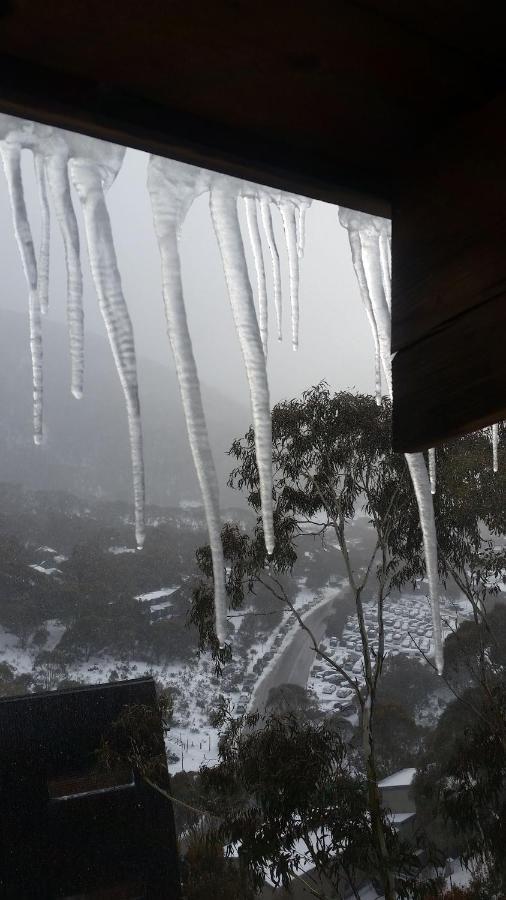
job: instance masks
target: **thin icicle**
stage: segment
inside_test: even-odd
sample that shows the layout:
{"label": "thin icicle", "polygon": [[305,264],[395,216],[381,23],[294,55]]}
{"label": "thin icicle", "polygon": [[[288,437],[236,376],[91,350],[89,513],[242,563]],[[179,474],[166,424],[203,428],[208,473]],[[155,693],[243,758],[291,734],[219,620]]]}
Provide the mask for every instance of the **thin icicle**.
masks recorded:
{"label": "thin icicle", "polygon": [[259,314],[259,325],[262,344],[265,356],[267,359],[268,345],[268,315],[266,281],[264,262],[257,213],[256,196],[245,195],[244,200],[248,230],[250,239],[256,272]]}
{"label": "thin icicle", "polygon": [[71,392],[76,399],[80,399],[83,394],[84,368],[84,318],[82,297],[83,291],[79,235],[77,221],[72,200],[67,166],[68,162],[68,150],[65,144],[62,151],[50,153],[46,158],[46,172],[64,246],[67,277],[67,312],[71,365]]}
{"label": "thin icicle", "polygon": [[305,245],[305,217],[308,206],[308,203],[302,200],[297,205],[297,216],[296,220],[297,240],[297,252],[300,260],[303,258]]}
{"label": "thin icicle", "polygon": [[178,237],[187,211],[197,193],[198,169],[151,156],[148,168],[148,188],[151,199],[155,229],[161,254],[163,290],[167,329],[174,356],[191,449],[205,509],[213,566],[216,631],[219,642],[223,646],[226,640],[226,600],[224,559],[221,541],[221,526],[218,482],[206,425],[197,370],[187,320],[181,275],[181,266],[178,247]]}
{"label": "thin icicle", "polygon": [[375,375],[375,396],[377,405],[381,405],[382,394],[381,373],[381,357],[378,330],[371,302],[367,280],[362,259],[362,247],[358,230],[352,226],[351,211],[340,208],[339,213],[340,224],[347,229],[350,245],[352,259],[361,297],[371,330],[374,343]]}
{"label": "thin icicle", "polygon": [[274,301],[277,323],[278,341],[282,341],[282,317],[281,284],[280,259],[274,232],[269,198],[262,194],[260,202],[261,217],[267,242],[271,256],[272,265]]}
{"label": "thin icicle", "polygon": [[[384,277],[381,262],[380,237],[386,221],[348,210],[340,209],[339,218],[342,225],[348,229],[353,261],[362,297],[370,323],[372,313],[373,327],[373,337],[376,331],[383,370],[390,397],[392,396],[390,337],[390,315],[383,282]],[[423,454],[405,454],[416,497],[422,533],[432,615],[435,664],[439,672],[443,671],[443,654],[437,558],[437,541],[431,487]]]}
{"label": "thin icicle", "polygon": [[497,423],[492,425],[492,438],[493,460],[493,469],[494,473],[498,473],[498,459],[499,437],[499,426]]}
{"label": "thin icicle", "polygon": [[218,177],[211,189],[210,204],[213,223],[220,250],[235,323],[245,363],[250,390],[255,438],[256,457],[259,475],[263,525],[266,548],[269,555],[274,551],[272,483],[272,445],[271,416],[266,366],[254,305],[238,218],[236,195],[225,178]]}
{"label": "thin icicle", "polygon": [[436,492],[436,453],[435,448],[431,448],[428,452],[429,464],[429,472],[431,491],[433,496]]}
{"label": "thin icicle", "polygon": [[391,227],[389,222],[387,226],[383,227],[380,231],[379,238],[379,244],[381,265],[382,279],[386,300],[389,310],[391,309],[391,258],[390,239]]}
{"label": "thin icicle", "polygon": [[41,311],[44,315],[48,311],[49,292],[50,215],[47,190],[47,184],[43,156],[35,150],[34,157],[35,174],[38,189],[41,218],[41,232],[39,254],[37,266],[37,285]]}
{"label": "thin icicle", "polygon": [[[70,175],[82,203],[91,268],[100,307],[126,401],[132,466],[134,497],[136,538],[138,547],[142,548],[145,537],[145,491],[141,420],[133,329],[122,289],[120,274],[118,269],[110,220],[104,196],[104,183],[108,186],[114,179],[114,175],[119,169],[124,153],[124,149],[87,138],[73,135],[71,144],[74,148],[70,162]],[[82,146],[83,156],[79,155]]]}
{"label": "thin icicle", "polygon": [[430,484],[424,458],[422,453],[407,454],[405,456],[407,462],[417,501],[423,538],[432,619],[434,650],[434,659],[437,670],[441,675],[444,665],[444,661],[439,590],[439,580],[437,562],[437,542],[433,503]]}
{"label": "thin icicle", "polygon": [[29,310],[30,342],[32,366],[33,414],[33,438],[36,445],[42,444],[43,436],[43,373],[42,366],[43,360],[41,315],[39,298],[37,288],[37,264],[31,231],[28,219],[23,189],[21,169],[21,145],[17,142],[5,140],[0,143],[0,150],[7,181],[13,216],[15,234],[29,291]]}
{"label": "thin icicle", "polygon": [[295,210],[295,206],[291,199],[286,199],[281,195],[279,205],[283,223],[288,257],[291,311],[292,323],[292,346],[294,350],[298,350],[299,328],[299,257],[297,247],[297,230]]}

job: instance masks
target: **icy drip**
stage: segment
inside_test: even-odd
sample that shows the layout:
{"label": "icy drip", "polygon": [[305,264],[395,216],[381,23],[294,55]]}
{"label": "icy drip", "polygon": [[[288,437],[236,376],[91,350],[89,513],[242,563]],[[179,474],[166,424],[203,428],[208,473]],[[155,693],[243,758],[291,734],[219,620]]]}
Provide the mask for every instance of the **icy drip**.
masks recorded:
{"label": "icy drip", "polygon": [[50,224],[50,213],[48,200],[47,185],[43,156],[39,152],[35,152],[34,157],[35,174],[39,198],[41,217],[41,231],[37,271],[37,286],[41,312],[46,313],[48,308],[49,296]]}
{"label": "icy drip", "polygon": [[430,483],[423,454],[419,453],[405,454],[405,455],[416,496],[423,536],[426,566],[432,617],[435,664],[440,675],[443,670],[444,662],[441,619],[439,595],[439,581],[437,561],[437,542],[433,502]]}
{"label": "icy drip", "polygon": [[[377,333],[382,365],[390,396],[392,396],[390,337],[390,315],[383,283],[385,270],[381,262],[380,235],[386,228],[387,221],[340,208],[339,218],[342,225],[348,229],[352,251],[352,256],[364,306],[371,311]],[[443,654],[437,557],[437,540],[431,487],[423,453],[405,454],[417,502],[422,533],[432,616],[435,664],[439,672],[443,671]]]}
{"label": "icy drip", "polygon": [[294,350],[298,350],[299,318],[299,259],[297,235],[296,212],[295,206],[291,199],[281,197],[279,203],[283,224],[288,257],[290,297],[292,324],[292,345]]}
{"label": "icy drip", "polygon": [[430,448],[428,452],[429,466],[429,474],[431,490],[433,496],[436,492],[436,452],[434,448]]}
{"label": "icy drip", "polygon": [[[111,181],[111,175],[108,171],[105,178],[102,165],[92,158],[73,156],[70,161],[70,174],[80,199],[83,210],[91,269],[102,314],[125,398],[127,411],[133,479],[136,537],[138,548],[143,546],[145,535],[144,508],[145,494],[142,434],[133,330],[127,306],[123,295],[120,274],[118,269],[110,221],[105,200],[103,184]],[[112,145],[103,145],[98,148],[105,165]],[[112,148],[117,151],[121,148]]]}
{"label": "icy drip", "polygon": [[258,222],[256,196],[245,195],[244,199],[247,223],[255,267],[257,283],[258,302],[259,312],[259,325],[262,344],[265,356],[267,359],[268,341],[268,316],[266,282],[261,240]]}
{"label": "icy drip", "polygon": [[255,437],[255,446],[260,485],[260,492],[265,543],[268,555],[274,552],[273,505],[272,494],[272,441],[269,393],[265,360],[254,305],[240,229],[237,209],[236,192],[232,184],[223,178],[217,178],[211,190],[210,201],[212,219],[222,259],[229,296],[249,382]]}
{"label": "icy drip", "polygon": [[42,444],[43,436],[43,358],[41,313],[37,281],[37,264],[31,231],[28,219],[23,189],[21,171],[21,144],[7,140],[0,142],[0,150],[6,176],[13,216],[15,234],[29,291],[29,316],[33,401],[33,438],[36,445]]}
{"label": "icy drip", "polygon": [[156,157],[151,157],[148,169],[148,188],[151,199],[155,229],[161,254],[163,293],[168,334],[174,356],[190,445],[203,500],[212,556],[217,637],[222,646],[226,640],[226,601],[224,560],[221,539],[221,526],[218,482],[210,445],[202,401],[198,373],[189,332],[182,285],[178,238],[186,213],[198,191],[198,170]]}
{"label": "icy drip", "polygon": [[67,166],[68,162],[68,150],[65,144],[62,150],[47,155],[45,165],[47,178],[64,246],[67,278],[67,312],[71,365],[71,392],[76,399],[80,399],[83,394],[84,368],[84,318],[82,298],[83,293],[79,235],[77,221],[72,200]]}
{"label": "icy drip", "polygon": [[372,333],[374,344],[375,370],[375,395],[377,406],[381,405],[382,394],[381,373],[381,357],[378,330],[372,306],[365,272],[362,257],[362,248],[359,231],[347,227],[345,223],[344,215],[345,211],[340,210],[339,215],[341,223],[348,231],[352,260],[359,287],[361,297]]}
{"label": "icy drip", "polygon": [[379,245],[381,265],[382,281],[385,294],[385,298],[389,309],[391,309],[391,226],[389,222],[381,229],[379,236]]}
{"label": "icy drip", "polygon": [[260,203],[261,217],[264,230],[272,261],[274,304],[276,313],[278,342],[282,340],[282,315],[281,292],[281,278],[279,254],[275,237],[269,200],[265,195],[261,195]]}
{"label": "icy drip", "polygon": [[308,202],[300,201],[297,207],[296,227],[297,241],[297,252],[300,259],[303,257],[305,244],[305,218]]}
{"label": "icy drip", "polygon": [[493,460],[493,469],[494,473],[498,473],[498,459],[499,437],[499,425],[495,423],[492,427],[492,438]]}

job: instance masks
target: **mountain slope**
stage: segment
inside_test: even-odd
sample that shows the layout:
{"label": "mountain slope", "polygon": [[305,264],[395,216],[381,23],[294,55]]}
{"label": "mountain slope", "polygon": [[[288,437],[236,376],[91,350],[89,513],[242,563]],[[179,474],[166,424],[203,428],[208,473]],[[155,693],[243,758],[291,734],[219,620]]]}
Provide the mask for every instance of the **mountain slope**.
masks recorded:
{"label": "mountain slope", "polygon": [[[0,314],[0,481],[21,482],[31,488],[69,491],[85,496],[130,500],[132,493],[126,416],[122,393],[107,340],[91,333],[86,336],[85,396],[78,402],[70,395],[67,335],[65,326],[49,321],[44,322],[45,437],[42,447],[34,446],[31,433],[31,370],[27,316],[2,310]],[[147,502],[175,505],[182,499],[198,500],[200,495],[189,447],[176,377],[173,371],[149,360],[139,359],[138,364],[145,447]],[[249,411],[204,385],[203,393],[210,434],[224,503],[240,504],[240,496],[224,486],[232,464],[226,453],[233,438],[245,431],[249,422]]]}

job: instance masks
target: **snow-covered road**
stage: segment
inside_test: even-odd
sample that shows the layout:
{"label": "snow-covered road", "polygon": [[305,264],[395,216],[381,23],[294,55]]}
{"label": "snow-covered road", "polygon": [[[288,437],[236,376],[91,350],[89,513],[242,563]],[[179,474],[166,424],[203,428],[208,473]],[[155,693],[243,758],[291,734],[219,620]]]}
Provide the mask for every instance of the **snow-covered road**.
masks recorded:
{"label": "snow-covered road", "polygon": [[[249,709],[263,712],[270,689],[276,685],[291,683],[306,686],[309,674],[315,655],[309,635],[297,623],[292,630],[293,635],[291,639],[275,658],[258,683],[253,694]],[[323,601],[303,616],[303,620],[311,630],[317,643],[321,641],[325,632],[325,620],[333,610],[335,605],[345,592],[344,588],[335,592],[331,598]]]}

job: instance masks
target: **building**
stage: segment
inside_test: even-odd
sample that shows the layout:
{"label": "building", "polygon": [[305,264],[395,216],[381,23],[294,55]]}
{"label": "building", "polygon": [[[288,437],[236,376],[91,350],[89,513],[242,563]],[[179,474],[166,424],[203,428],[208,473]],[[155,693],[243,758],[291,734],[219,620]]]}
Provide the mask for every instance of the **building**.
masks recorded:
{"label": "building", "polygon": [[[0,862],[0,895],[7,900],[53,900],[57,898],[114,898],[118,900],[176,900],[179,896],[179,871],[172,803],[146,784],[127,763],[110,771],[99,768],[96,753],[114,721],[125,708],[140,705],[156,711],[155,685],[151,678],[0,699],[0,772],[1,794],[0,836],[2,851]],[[152,740],[165,760],[162,727]]]}

